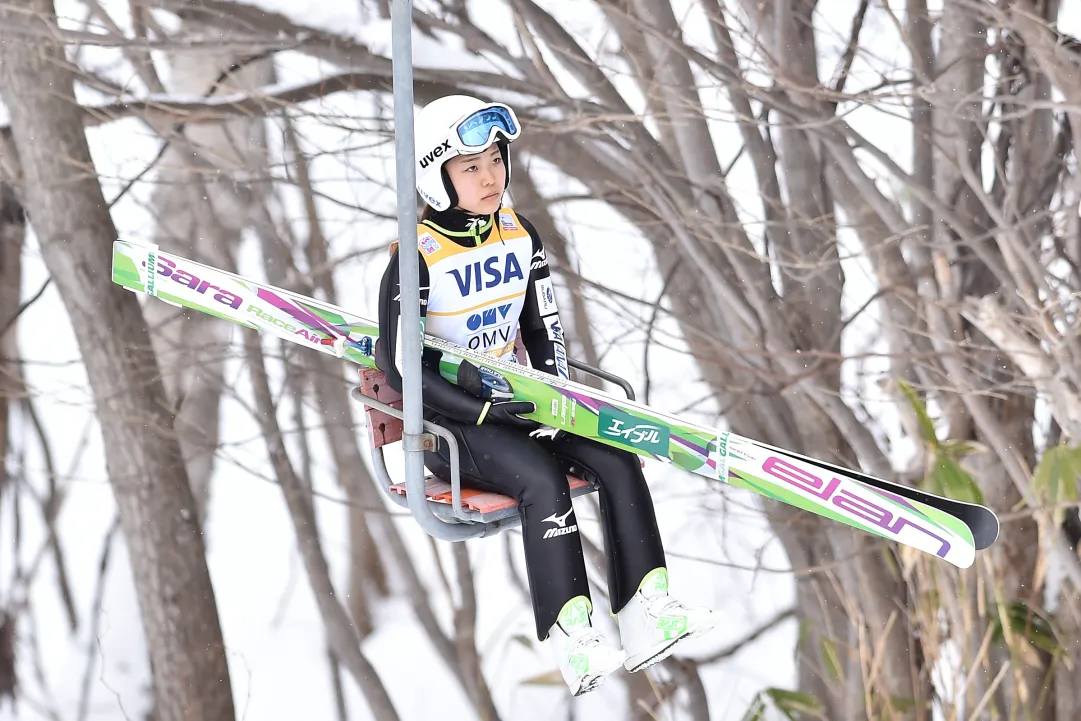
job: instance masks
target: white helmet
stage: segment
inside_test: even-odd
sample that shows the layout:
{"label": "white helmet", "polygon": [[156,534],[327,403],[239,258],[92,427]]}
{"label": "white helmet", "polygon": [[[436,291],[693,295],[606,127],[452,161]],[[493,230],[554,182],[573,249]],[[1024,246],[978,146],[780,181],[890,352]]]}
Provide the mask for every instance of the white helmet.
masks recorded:
{"label": "white helmet", "polygon": [[425,107],[417,114],[415,122],[415,135],[416,187],[423,199],[437,211],[445,211],[458,203],[453,186],[442,169],[446,161],[458,155],[470,155],[482,152],[498,141],[500,150],[506,169],[506,182],[509,187],[511,168],[507,144],[519,137],[521,129],[517,117],[509,106],[499,103],[486,103],[474,97],[462,95],[452,95],[437,99]]}

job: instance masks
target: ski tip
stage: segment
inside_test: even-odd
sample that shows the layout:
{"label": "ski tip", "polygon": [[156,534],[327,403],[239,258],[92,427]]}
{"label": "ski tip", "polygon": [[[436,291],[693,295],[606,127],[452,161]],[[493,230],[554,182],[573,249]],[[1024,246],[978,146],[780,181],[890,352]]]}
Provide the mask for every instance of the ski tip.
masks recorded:
{"label": "ski tip", "polygon": [[973,552],[972,554],[959,557],[955,555],[942,559],[956,568],[964,570],[969,568],[974,564],[975,558],[975,553]]}
{"label": "ski tip", "polygon": [[972,526],[974,545],[977,550],[984,550],[994,544],[1000,535],[1000,522],[996,515],[989,510],[985,509],[987,518],[981,523]]}

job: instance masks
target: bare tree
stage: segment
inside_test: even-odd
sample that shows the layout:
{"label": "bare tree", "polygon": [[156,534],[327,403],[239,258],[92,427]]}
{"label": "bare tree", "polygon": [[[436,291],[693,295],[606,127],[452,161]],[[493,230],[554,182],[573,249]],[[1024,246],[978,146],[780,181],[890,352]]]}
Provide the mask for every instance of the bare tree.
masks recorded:
{"label": "bare tree", "polygon": [[[0,183],[0,317],[3,324],[0,328],[0,431],[0,460],[7,459],[11,434],[11,410],[19,391],[18,347],[15,338],[16,321],[19,310],[21,279],[21,257],[26,228],[25,214],[11,186]],[[17,691],[15,627],[18,621],[18,610],[13,607],[13,598],[3,598],[0,617],[0,704],[7,697],[14,697]],[[7,469],[6,462],[0,465],[0,503],[17,495],[18,489]],[[17,544],[19,535],[11,533]]]}
{"label": "bare tree", "polygon": [[234,714],[220,626],[192,497],[154,357],[145,344],[145,327],[136,298],[110,282],[109,247],[116,234],[94,168],[75,102],[72,71],[60,42],[29,38],[11,27],[56,27],[56,17],[51,2],[40,0],[26,4],[29,14],[0,10],[0,92],[11,115],[14,156],[5,159],[9,168],[16,160],[22,174],[14,180],[40,242],[46,263],[72,318],[92,388],[105,441],[108,468],[131,556],[143,623],[149,641],[159,719],[167,721],[196,717],[224,721]]}
{"label": "bare tree", "polygon": [[[624,216],[649,243],[666,292],[660,300],[617,289],[659,315],[671,316],[730,427],[745,435],[958,497],[981,497],[1005,517],[1003,537],[972,569],[958,571],[777,503],[762,506],[795,571],[798,689],[788,698],[806,718],[852,719],[1007,718],[1072,720],[1081,708],[1075,643],[1081,630],[1078,494],[1081,430],[1077,295],[1081,284],[1081,191],[1075,153],[1081,130],[1081,43],[1058,30],[1058,0],[948,0],[932,15],[924,1],[858,3],[849,16],[817,0],[732,1],[596,0],[576,5],[606,19],[608,32],[598,44],[571,32],[554,3],[506,0],[517,36],[488,34],[466,2],[426,3],[413,19],[430,40],[452,34],[496,70],[417,67],[418,103],[455,91],[512,101],[528,128],[519,147],[515,199],[545,235],[574,303],[570,315],[588,361],[599,354],[589,337],[591,280],[572,268],[574,234],[556,212],[566,201],[529,172],[537,165],[553,166]],[[312,28],[297,19],[234,1],[157,2],[186,23],[175,34],[152,28],[153,15],[136,9],[136,32],[149,48],[203,50],[196,27],[213,27],[229,52],[216,71],[287,48],[326,63],[325,78],[286,88],[254,75],[242,83],[230,74],[228,100],[208,91],[209,69],[192,98],[160,95],[146,58],[118,28],[95,36],[55,30],[56,39],[120,47],[153,95],[135,103],[126,97],[83,112],[84,125],[138,114],[175,148],[215,146],[220,157],[238,149],[206,140],[226,127],[255,127],[249,118],[319,116],[316,100],[342,91],[369,98],[377,118],[360,131],[375,142],[364,151],[386,154],[390,60],[348,33]],[[340,256],[316,209],[326,201],[293,138],[286,161],[297,174],[269,181],[277,158],[236,152],[225,166],[268,182],[217,188],[212,204],[232,203],[228,225],[194,230],[214,218],[200,198],[176,195],[177,236],[219,238],[191,251],[212,259],[239,227],[256,228],[283,284],[334,298],[328,262]],[[454,631],[441,629],[403,543],[360,466],[350,411],[340,404],[340,368],[313,362],[308,368],[318,405],[330,414],[326,430],[354,515],[354,562],[402,579],[433,645],[481,714],[496,713],[476,651],[467,554],[455,555],[463,599]],[[672,701],[675,687],[695,689],[689,715],[705,719],[711,693],[692,660],[674,659],[653,688],[631,683],[632,702],[644,714]],[[869,114],[906,127],[908,151],[876,145],[860,118]],[[275,210],[286,188],[302,197],[308,236],[294,239]],[[6,35],[26,47],[45,42],[33,24],[9,23]],[[37,114],[13,109],[13,135],[26,173],[32,172],[18,124]],[[23,184],[27,207],[35,219],[46,191]],[[888,401],[900,420],[900,432],[870,409]],[[265,427],[273,454],[285,454],[280,428]],[[894,468],[895,443],[914,449],[902,467]],[[366,2],[366,16],[386,17],[387,2]],[[377,202],[356,210],[367,218],[390,214]],[[362,661],[343,646],[335,652],[360,673]],[[195,134],[177,128],[195,116],[208,125]],[[173,366],[170,377],[195,373],[188,359]],[[356,606],[351,620],[364,630],[366,609]],[[380,581],[365,591],[374,599],[391,586]],[[292,460],[274,455],[284,479]],[[845,270],[858,267],[868,278],[857,282]],[[69,99],[64,122],[79,121]],[[293,380],[297,404],[305,383]]]}

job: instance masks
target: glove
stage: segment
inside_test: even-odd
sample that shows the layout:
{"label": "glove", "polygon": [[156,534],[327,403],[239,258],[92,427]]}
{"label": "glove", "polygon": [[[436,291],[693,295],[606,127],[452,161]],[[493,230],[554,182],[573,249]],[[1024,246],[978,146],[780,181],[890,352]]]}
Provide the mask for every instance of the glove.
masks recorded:
{"label": "glove", "polygon": [[506,402],[486,403],[477,421],[477,425],[487,422],[505,426],[531,433],[541,425],[535,421],[520,417],[520,414],[535,412],[536,408],[534,402],[520,401],[504,401]]}

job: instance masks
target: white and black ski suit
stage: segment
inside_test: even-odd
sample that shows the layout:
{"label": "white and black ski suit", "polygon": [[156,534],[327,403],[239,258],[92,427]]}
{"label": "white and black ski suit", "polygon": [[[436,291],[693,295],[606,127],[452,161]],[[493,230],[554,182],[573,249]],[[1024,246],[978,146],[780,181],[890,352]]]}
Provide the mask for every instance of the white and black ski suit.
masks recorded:
{"label": "white and black ski suit", "polygon": [[[589,592],[582,549],[565,473],[598,481],[610,597],[613,613],[623,608],[648,572],[666,564],[651,497],[637,455],[562,432],[554,438],[529,436],[533,422],[494,410],[478,425],[485,402],[444,379],[438,372],[439,352],[425,348],[422,366],[425,417],[451,430],[459,441],[462,483],[518,499],[526,561],[538,638],[543,641],[566,601]],[[532,223],[505,207],[492,216],[475,216],[456,209],[438,213],[418,226],[421,308],[426,333],[514,363],[513,345],[519,330],[533,368],[567,377],[566,352],[543,245]],[[400,313],[399,264],[396,250],[382,278],[379,302],[380,339],[376,349],[377,363],[394,389],[401,391],[397,343]],[[449,452],[442,442],[437,453],[426,453],[425,464],[437,475],[449,479]]]}

